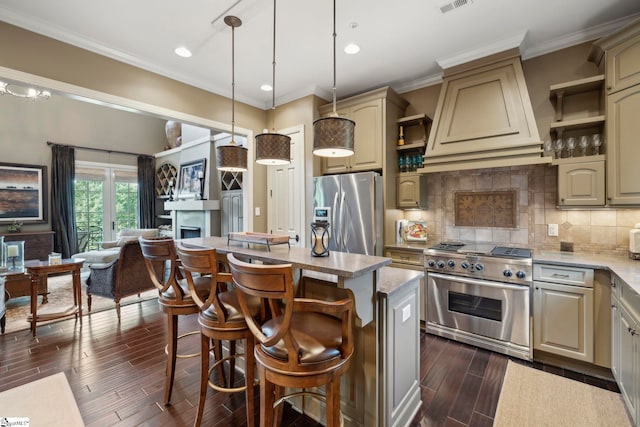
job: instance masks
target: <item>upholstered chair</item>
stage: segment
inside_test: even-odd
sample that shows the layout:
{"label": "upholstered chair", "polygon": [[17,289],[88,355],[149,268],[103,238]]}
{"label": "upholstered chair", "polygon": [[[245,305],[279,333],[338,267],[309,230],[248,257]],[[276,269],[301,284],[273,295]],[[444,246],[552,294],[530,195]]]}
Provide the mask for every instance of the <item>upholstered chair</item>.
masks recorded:
{"label": "upholstered chair", "polygon": [[120,307],[120,302],[122,298],[142,293],[155,288],[154,284],[150,278],[145,267],[143,255],[138,240],[133,240],[125,243],[121,248],[118,257],[111,262],[91,264],[90,268],[91,272],[87,280],[87,299],[88,311],[91,312],[92,296],[94,295],[114,299],[118,320],[121,318]]}

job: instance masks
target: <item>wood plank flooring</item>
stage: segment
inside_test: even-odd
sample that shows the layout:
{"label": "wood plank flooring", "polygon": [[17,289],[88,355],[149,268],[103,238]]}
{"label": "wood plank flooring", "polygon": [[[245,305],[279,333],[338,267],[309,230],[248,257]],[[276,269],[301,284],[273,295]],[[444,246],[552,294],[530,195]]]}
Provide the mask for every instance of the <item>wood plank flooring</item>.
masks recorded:
{"label": "wood plank flooring", "polygon": [[[194,422],[199,385],[199,358],[179,359],[171,406],[162,405],[165,362],[165,315],[159,309],[156,300],[122,307],[122,320],[119,325],[114,309],[85,316],[82,327],[74,319],[38,326],[36,339],[26,330],[0,336],[0,392],[61,371],[66,374],[83,417],[87,426],[190,426]],[[411,426],[492,426],[508,357],[423,333],[421,337],[421,388],[423,405]],[[217,393],[209,389],[202,426],[246,426],[244,394]],[[528,365],[616,391],[615,384],[549,366],[534,363]],[[282,426],[318,426],[313,420],[286,407]],[[198,339],[196,335],[181,340],[180,353],[198,352]],[[198,329],[196,316],[183,317],[180,323],[180,333]]]}

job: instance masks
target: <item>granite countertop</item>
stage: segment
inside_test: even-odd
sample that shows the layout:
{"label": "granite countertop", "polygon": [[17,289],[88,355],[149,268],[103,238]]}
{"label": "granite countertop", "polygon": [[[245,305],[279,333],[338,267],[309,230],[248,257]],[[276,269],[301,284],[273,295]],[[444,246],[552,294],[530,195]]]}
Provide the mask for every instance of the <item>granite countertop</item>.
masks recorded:
{"label": "granite countertop", "polygon": [[420,271],[385,266],[380,269],[379,293],[390,295],[401,288],[406,284],[413,280],[418,280],[424,276],[424,272]]}
{"label": "granite countertop", "polygon": [[233,241],[228,242],[226,238],[216,237],[198,237],[178,240],[184,244],[196,247],[214,248],[221,253],[227,253],[231,252],[247,256],[257,260],[272,263],[291,263],[293,267],[330,274],[347,278],[356,277],[368,272],[376,270],[392,262],[391,258],[339,252],[332,251],[328,257],[313,257],[308,248],[294,247],[290,248],[286,245],[271,246],[270,251],[265,245],[245,244]]}
{"label": "granite countertop", "polygon": [[633,289],[636,293],[640,294],[640,261],[621,256],[585,253],[534,250],[533,257],[534,262],[556,265],[575,266],[579,267],[609,270],[617,275]]}

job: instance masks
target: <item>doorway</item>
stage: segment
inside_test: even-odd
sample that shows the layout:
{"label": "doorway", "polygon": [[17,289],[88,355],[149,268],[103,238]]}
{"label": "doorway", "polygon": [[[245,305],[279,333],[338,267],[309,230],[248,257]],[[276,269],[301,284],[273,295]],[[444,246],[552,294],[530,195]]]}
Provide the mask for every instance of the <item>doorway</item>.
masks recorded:
{"label": "doorway", "polygon": [[268,166],[267,181],[267,188],[269,193],[268,202],[268,224],[269,232],[273,234],[286,234],[290,236],[290,245],[303,247],[306,237],[306,228],[304,224],[304,205],[305,201],[304,190],[304,125],[299,125],[279,131],[279,133],[289,136],[291,140],[291,163],[280,166]]}
{"label": "doorway", "polygon": [[98,249],[101,241],[115,240],[118,231],[127,228],[137,228],[138,218],[138,200],[137,167],[105,164],[89,162],[76,162],[75,171],[76,175],[74,184],[76,217],[76,226],[78,234],[78,247],[81,252],[89,250]]}

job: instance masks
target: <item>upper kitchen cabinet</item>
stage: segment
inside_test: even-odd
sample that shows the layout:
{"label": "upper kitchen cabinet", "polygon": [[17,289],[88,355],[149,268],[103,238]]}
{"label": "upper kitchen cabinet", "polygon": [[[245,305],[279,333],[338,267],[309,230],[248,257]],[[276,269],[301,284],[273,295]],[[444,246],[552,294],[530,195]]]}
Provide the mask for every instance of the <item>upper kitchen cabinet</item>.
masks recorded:
{"label": "upper kitchen cabinet", "polygon": [[640,170],[637,166],[637,161],[640,157],[640,122],[637,115],[640,110],[640,19],[615,34],[596,41],[589,58],[601,66],[604,64],[607,95],[606,108],[606,123],[605,142],[607,146],[607,202],[611,205],[640,205]]}
{"label": "upper kitchen cabinet", "polygon": [[418,172],[434,172],[543,163],[549,163],[550,159],[542,156],[542,143],[540,139],[519,56],[518,49],[512,49],[492,56],[449,68],[445,70],[443,83],[424,158],[424,165]]}
{"label": "upper kitchen cabinet", "polygon": [[[403,113],[408,103],[390,88],[386,87],[339,101],[335,107],[340,116],[348,118],[355,122],[354,141],[354,156],[339,158],[322,158],[322,174],[329,174],[378,170],[383,170],[388,167],[387,163],[391,161],[391,167],[395,168],[395,152],[391,155],[387,153],[387,148],[391,145],[395,147],[396,132],[397,128],[396,121]],[[333,110],[333,104],[327,104],[319,108],[320,116],[325,117],[331,114]]]}

